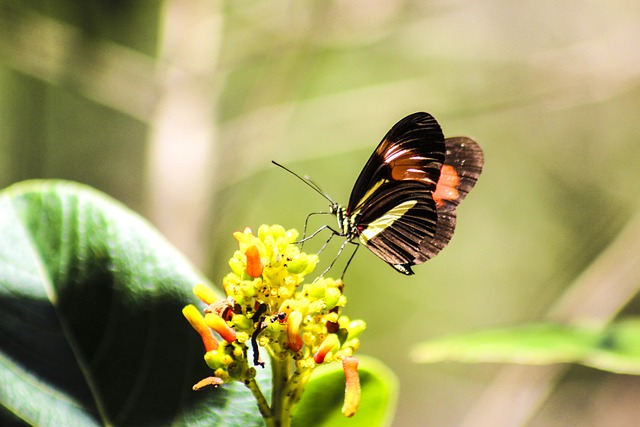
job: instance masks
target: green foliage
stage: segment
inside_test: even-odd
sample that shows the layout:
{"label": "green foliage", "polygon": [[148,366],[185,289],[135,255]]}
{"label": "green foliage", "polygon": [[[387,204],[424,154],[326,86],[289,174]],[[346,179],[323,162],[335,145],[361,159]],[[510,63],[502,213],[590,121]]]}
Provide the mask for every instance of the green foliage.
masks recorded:
{"label": "green foliage", "polygon": [[362,398],[356,415],[351,418],[344,417],[341,413],[344,394],[344,373],[339,364],[324,365],[317,368],[314,372],[306,388],[293,419],[293,427],[318,427],[322,426],[331,427],[349,426],[354,427],[383,426],[390,425],[397,398],[397,380],[394,374],[385,366],[375,359],[368,357],[358,357],[360,362],[359,369],[360,383],[362,391]]}
{"label": "green foliage", "polygon": [[622,374],[640,375],[640,318],[628,318],[612,324],[604,328],[594,325],[575,326],[550,323],[523,325],[502,329],[493,329],[430,340],[417,346],[411,354],[416,362],[427,363],[450,361],[473,363],[514,363],[536,365],[563,363],[576,363],[595,368]]}
{"label": "green foliage", "polygon": [[0,194],[0,334],[3,338],[0,347],[1,406],[5,408],[0,425],[15,417],[28,424],[43,426],[86,426],[113,423],[117,425],[167,425],[182,420],[191,425],[256,425],[260,416],[248,390],[239,386],[195,394],[190,386],[207,373],[201,357],[201,341],[181,315],[182,306],[191,301],[190,288],[205,279],[145,221],[113,200],[85,186],[61,181],[32,181],[13,185]]}
{"label": "green foliage", "polygon": [[[146,425],[233,426],[259,425],[262,420],[251,392],[239,383],[193,393],[190,385],[210,374],[202,358],[202,343],[181,314],[182,307],[191,301],[192,285],[206,280],[144,220],[117,202],[86,186],[62,181],[28,181],[5,189],[0,194],[0,332],[3,338],[0,347],[0,404],[4,410],[0,415],[0,425],[14,422],[42,426]],[[364,397],[358,420],[379,425],[388,418],[394,402],[395,382],[385,368],[368,359],[364,364],[362,380]],[[342,416],[333,400],[341,401],[345,377],[337,363],[338,374],[317,376],[310,385],[311,395],[299,405],[303,417],[312,408]],[[269,367],[257,373],[261,389],[270,393]]]}

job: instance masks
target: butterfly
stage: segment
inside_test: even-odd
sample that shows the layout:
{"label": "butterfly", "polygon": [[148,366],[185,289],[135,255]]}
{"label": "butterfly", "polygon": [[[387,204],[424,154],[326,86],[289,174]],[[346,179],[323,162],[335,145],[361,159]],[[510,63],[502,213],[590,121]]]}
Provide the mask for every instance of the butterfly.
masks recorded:
{"label": "butterfly", "polygon": [[[330,213],[336,216],[338,223],[337,230],[327,225],[301,241],[311,238],[327,227],[335,234],[345,238],[336,259],[348,243],[361,243],[397,271],[406,275],[414,274],[411,267],[423,263],[437,255],[450,241],[456,225],[456,207],[473,187],[482,171],[484,160],[483,151],[475,141],[467,137],[444,138],[440,125],[429,113],[417,112],[402,119],[390,129],[368,160],[356,181],[346,207],[332,201],[315,182],[287,170],[300,178],[330,201]],[[334,260],[326,271],[332,267]],[[355,254],[355,250],[347,265]]]}

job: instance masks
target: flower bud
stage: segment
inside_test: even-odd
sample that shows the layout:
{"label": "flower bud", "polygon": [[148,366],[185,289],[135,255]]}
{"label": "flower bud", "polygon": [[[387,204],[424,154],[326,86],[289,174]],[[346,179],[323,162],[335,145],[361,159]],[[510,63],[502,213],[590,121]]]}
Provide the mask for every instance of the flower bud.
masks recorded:
{"label": "flower bud", "polygon": [[270,227],[266,224],[262,224],[258,229],[257,237],[261,240],[264,241],[267,236],[268,236],[270,231]]}
{"label": "flower bud", "polygon": [[308,286],[308,291],[310,296],[314,298],[323,298],[325,294],[327,288],[326,284],[324,280],[319,280],[315,282]]}
{"label": "flower bud", "polygon": [[340,298],[342,295],[341,291],[338,288],[332,287],[331,288],[327,288],[325,292],[325,297],[324,297],[327,309],[329,310],[336,306],[340,300]]}
{"label": "flower bud", "polygon": [[229,265],[233,273],[237,276],[241,278],[243,276],[244,268],[244,263],[239,259],[234,256],[234,257],[230,258],[229,263]]}
{"label": "flower bud", "polygon": [[287,262],[287,271],[292,274],[300,274],[304,272],[308,266],[308,262],[306,258],[302,256],[298,256],[291,261]]}
{"label": "flower bud", "polygon": [[182,311],[185,317],[191,325],[200,335],[206,351],[216,350],[218,347],[218,342],[213,335],[211,330],[205,322],[203,317],[195,306],[190,304],[184,307]]}
{"label": "flower bud", "polygon": [[344,358],[342,362],[345,375],[345,395],[342,413],[347,417],[351,417],[356,413],[360,400],[361,393],[360,384],[357,368],[358,368],[358,360],[354,357],[349,356]]}
{"label": "flower bud", "polygon": [[323,363],[326,356],[334,347],[338,342],[338,337],[334,334],[329,334],[320,345],[317,351],[314,355],[314,360],[317,365]]}
{"label": "flower bud", "polygon": [[221,385],[225,382],[220,378],[212,376],[205,378],[194,385],[192,389],[195,391],[199,390],[207,386],[212,386],[216,387]]}
{"label": "flower bud", "polygon": [[197,284],[193,289],[194,295],[203,302],[208,305],[220,299],[220,297],[216,294],[214,290],[207,286],[203,284]]}
{"label": "flower bud", "polygon": [[349,334],[348,332],[347,340],[350,340],[359,337],[362,332],[366,329],[366,323],[362,320],[355,320],[350,322],[350,323],[348,327]]}
{"label": "flower bud", "polygon": [[231,322],[235,325],[237,329],[244,330],[249,330],[253,325],[253,321],[243,314],[234,314],[232,317]]}
{"label": "flower bud", "polygon": [[302,347],[303,343],[300,334],[300,326],[303,320],[303,316],[299,311],[295,310],[289,314],[287,322],[287,333],[288,345],[291,350],[295,352],[299,351]]}
{"label": "flower bud", "polygon": [[216,332],[226,341],[230,343],[236,341],[236,335],[235,330],[230,327],[225,320],[218,315],[214,313],[207,313],[204,319],[206,324]]}
{"label": "flower bud", "polygon": [[259,251],[257,246],[253,245],[246,249],[245,253],[247,261],[246,262],[246,268],[245,270],[248,275],[253,278],[261,277],[263,270],[263,266],[261,260]]}
{"label": "flower bud", "polygon": [[233,360],[229,354],[215,350],[205,353],[204,358],[207,364],[211,369],[216,370],[219,368],[224,367],[230,364]]}

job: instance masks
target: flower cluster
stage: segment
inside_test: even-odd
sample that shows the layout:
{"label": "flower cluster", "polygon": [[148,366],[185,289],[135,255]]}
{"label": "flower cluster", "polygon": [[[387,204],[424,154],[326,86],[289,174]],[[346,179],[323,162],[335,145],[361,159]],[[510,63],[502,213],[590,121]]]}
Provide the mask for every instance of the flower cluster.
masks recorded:
{"label": "flower cluster", "polygon": [[[347,394],[343,411],[348,417],[355,413],[359,400],[359,383],[357,377],[357,360],[352,356],[359,346],[359,336],[367,325],[361,320],[351,320],[339,312],[346,303],[343,281],[320,277],[309,283],[304,283],[307,275],[313,272],[319,256],[302,252],[295,242],[298,236],[297,230],[286,230],[282,227],[262,225],[255,236],[249,228],[233,234],[240,246],[229,262],[231,272],[222,279],[226,298],[221,299],[206,285],[196,285],[194,294],[207,305],[203,316],[193,304],[184,308],[183,313],[202,338],[206,351],[204,359],[215,375],[196,384],[193,389],[235,381],[241,381],[252,390],[265,419],[290,416],[313,370],[317,365],[334,361],[342,361],[347,381]],[[270,407],[255,382],[256,366],[266,366],[260,355],[260,348],[264,348],[269,357],[273,375],[272,403]],[[278,415],[273,412],[276,406],[284,413]]]}

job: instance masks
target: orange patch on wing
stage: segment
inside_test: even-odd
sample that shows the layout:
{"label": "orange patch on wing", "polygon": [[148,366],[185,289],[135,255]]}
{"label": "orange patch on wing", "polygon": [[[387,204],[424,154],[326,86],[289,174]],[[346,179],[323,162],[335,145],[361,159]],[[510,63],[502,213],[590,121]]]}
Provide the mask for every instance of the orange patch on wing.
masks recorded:
{"label": "orange patch on wing", "polygon": [[433,192],[432,196],[438,207],[442,206],[443,202],[446,200],[457,200],[459,195],[458,190],[460,182],[460,178],[454,167],[449,165],[443,165],[440,176],[436,186],[436,190]]}
{"label": "orange patch on wing", "polygon": [[428,175],[425,171],[415,168],[415,165],[411,164],[393,164],[391,171],[391,178],[398,181],[403,180],[408,180],[410,179],[422,181],[432,182],[428,177]]}

